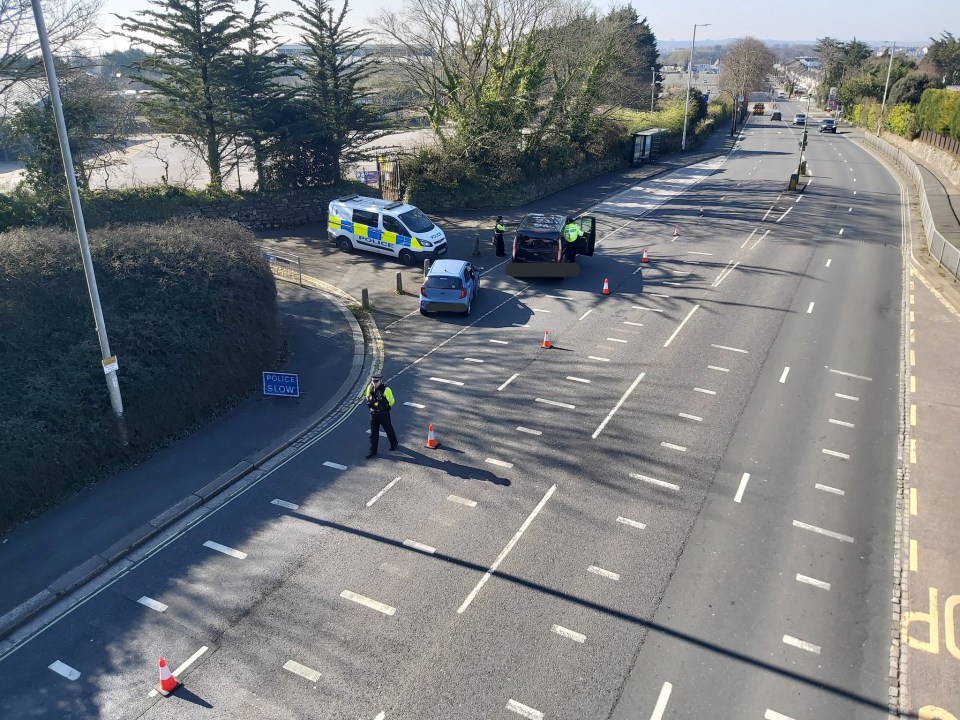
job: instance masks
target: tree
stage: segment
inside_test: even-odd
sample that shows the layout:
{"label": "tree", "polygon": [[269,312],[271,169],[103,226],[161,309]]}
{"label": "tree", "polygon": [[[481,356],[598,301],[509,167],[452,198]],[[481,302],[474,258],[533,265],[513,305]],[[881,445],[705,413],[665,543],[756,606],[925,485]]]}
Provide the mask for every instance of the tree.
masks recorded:
{"label": "tree", "polygon": [[894,104],[904,104],[915,105],[919,103],[924,91],[928,88],[936,88],[940,86],[939,79],[918,71],[911,71],[891,85],[889,95],[889,103]]}
{"label": "tree", "polygon": [[931,38],[932,42],[927,51],[927,60],[933,63],[943,77],[944,84],[953,84],[960,83],[960,41],[948,32],[942,32],[940,39],[935,40]]}
{"label": "tree", "polygon": [[211,188],[220,190],[223,182],[223,160],[232,139],[232,123],[227,101],[230,84],[230,71],[233,61],[231,48],[247,38],[247,31],[231,0],[147,0],[154,9],[142,10],[137,17],[124,17],[122,27],[130,41],[151,49],[153,54],[136,63],[137,69],[144,73],[141,81],[159,94],[143,104],[159,130],[174,134],[183,140],[203,157],[209,171]]}
{"label": "tree", "polygon": [[743,96],[745,103],[750,93],[768,89],[767,77],[772,73],[773,68],[774,54],[763,42],[755,38],[747,37],[730,44],[721,58],[721,69],[719,81],[720,92],[730,97],[736,105],[736,98]]}
{"label": "tree", "polygon": [[662,67],[658,61],[659,54],[656,38],[646,18],[640,20],[632,4],[611,11],[606,18],[606,22],[620,25],[623,41],[623,47],[617,65],[625,80],[623,93],[618,94],[616,100],[619,105],[651,107],[651,92],[656,93],[656,87],[651,87],[651,76],[659,73]]}

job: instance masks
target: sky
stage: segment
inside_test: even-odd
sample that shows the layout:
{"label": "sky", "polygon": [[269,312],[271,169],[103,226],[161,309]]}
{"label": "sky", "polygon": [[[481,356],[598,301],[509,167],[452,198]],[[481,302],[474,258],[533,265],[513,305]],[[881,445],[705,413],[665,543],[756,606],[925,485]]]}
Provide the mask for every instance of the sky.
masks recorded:
{"label": "sky", "polygon": [[[694,23],[710,23],[709,27],[697,27],[697,43],[751,36],[764,40],[805,41],[827,36],[843,41],[855,38],[869,42],[922,43],[947,31],[960,36],[960,17],[955,0],[921,0],[907,4],[900,0],[804,0],[796,3],[768,0],[740,0],[736,3],[717,0],[659,0],[649,3],[631,0],[640,17],[646,17],[658,41],[690,41]],[[352,27],[362,27],[383,8],[402,6],[403,0],[351,0],[347,23]],[[105,0],[103,29],[108,33],[118,30],[119,21],[107,14],[131,15],[150,6],[145,0]],[[97,46],[106,51],[125,48],[129,45],[119,37],[114,36],[97,42]],[[266,0],[272,12],[293,11],[297,8],[291,0]],[[615,5],[627,4],[626,0],[593,0],[594,5],[604,11]],[[288,28],[280,33],[285,41],[295,41],[293,30]],[[239,2],[239,7],[246,9],[247,3]],[[946,18],[953,18],[953,28]]]}

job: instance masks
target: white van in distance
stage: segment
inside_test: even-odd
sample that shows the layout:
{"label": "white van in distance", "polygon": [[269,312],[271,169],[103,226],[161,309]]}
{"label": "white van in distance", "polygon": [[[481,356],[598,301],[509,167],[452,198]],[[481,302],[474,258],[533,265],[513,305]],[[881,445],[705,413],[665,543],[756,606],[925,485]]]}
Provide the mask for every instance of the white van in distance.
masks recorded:
{"label": "white van in distance", "polygon": [[406,266],[425,259],[434,259],[444,256],[448,250],[444,232],[416,207],[400,201],[390,201],[356,195],[340,197],[328,204],[328,237],[344,252],[364,250],[396,258]]}

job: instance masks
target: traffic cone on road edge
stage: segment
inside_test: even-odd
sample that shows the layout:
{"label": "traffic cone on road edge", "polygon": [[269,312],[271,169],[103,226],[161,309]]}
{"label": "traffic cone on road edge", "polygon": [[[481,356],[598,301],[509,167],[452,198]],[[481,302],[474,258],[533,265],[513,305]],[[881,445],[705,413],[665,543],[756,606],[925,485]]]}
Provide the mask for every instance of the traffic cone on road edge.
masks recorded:
{"label": "traffic cone on road edge", "polygon": [[649,263],[648,249],[644,248],[641,261],[643,263]]}
{"label": "traffic cone on road edge", "polygon": [[673,236],[676,237],[680,235],[679,230],[679,225],[677,224],[676,223],[674,231]]}
{"label": "traffic cone on road edge", "polygon": [[610,293],[609,284],[608,279],[605,278],[602,291],[602,294],[607,295],[611,294]]}
{"label": "traffic cone on road edge", "polygon": [[428,426],[428,435],[425,446],[431,449],[435,449],[439,447],[439,443],[436,437],[434,430],[434,426],[430,423]]}
{"label": "traffic cone on road edge", "polygon": [[545,329],[543,341],[542,346],[543,348],[548,349],[552,348],[552,344],[549,335],[549,330]]}
{"label": "traffic cone on road edge", "polygon": [[173,675],[167,664],[165,658],[159,657],[159,682],[155,689],[163,696],[167,696],[177,688],[180,684]]}

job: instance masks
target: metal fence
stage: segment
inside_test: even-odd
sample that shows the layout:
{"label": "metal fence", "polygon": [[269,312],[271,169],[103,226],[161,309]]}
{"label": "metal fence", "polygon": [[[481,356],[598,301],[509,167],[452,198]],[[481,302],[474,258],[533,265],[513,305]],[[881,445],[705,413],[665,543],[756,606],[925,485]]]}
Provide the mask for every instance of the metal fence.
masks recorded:
{"label": "metal fence", "polygon": [[273,250],[264,249],[262,249],[263,255],[275,277],[294,283],[298,285],[302,285],[302,277],[300,256]]}
{"label": "metal fence", "polygon": [[889,157],[911,177],[918,190],[923,228],[930,253],[940,266],[952,274],[955,280],[960,279],[960,250],[951,243],[936,229],[922,176],[915,162],[905,153],[898,148],[871,134],[865,133],[863,137],[865,141]]}

